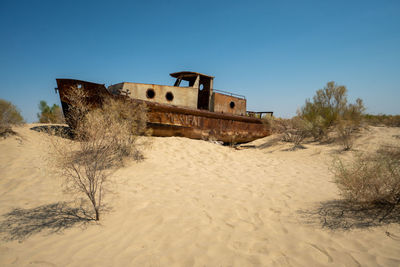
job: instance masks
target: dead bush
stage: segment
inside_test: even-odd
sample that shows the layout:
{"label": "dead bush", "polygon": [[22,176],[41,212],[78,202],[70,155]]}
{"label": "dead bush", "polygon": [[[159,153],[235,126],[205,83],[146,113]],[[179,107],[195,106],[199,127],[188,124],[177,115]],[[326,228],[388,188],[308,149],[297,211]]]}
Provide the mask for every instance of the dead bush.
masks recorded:
{"label": "dead bush", "polygon": [[324,118],[322,116],[318,115],[316,117],[311,120],[305,120],[309,121],[311,127],[310,128],[310,133],[312,137],[313,137],[315,141],[320,141],[326,137],[327,137],[329,131],[329,127],[326,127],[326,123]]}
{"label": "dead bush", "polygon": [[24,120],[16,106],[11,103],[11,102],[1,99],[0,100],[0,137],[6,137],[10,135],[15,134],[11,127],[15,125],[23,124]]}
{"label": "dead bush", "polygon": [[271,134],[279,134],[283,133],[289,128],[289,124],[291,119],[278,118],[271,116],[267,116],[261,119],[265,126],[270,130]]}
{"label": "dead bush", "polygon": [[263,118],[262,121],[266,128],[269,129],[269,130],[271,134],[278,133],[279,131],[279,129],[277,127],[277,121],[276,123],[277,118],[268,116],[268,117]]}
{"label": "dead bush", "polygon": [[353,145],[354,141],[354,134],[362,125],[362,114],[365,109],[363,103],[361,99],[357,99],[355,104],[350,104],[345,107],[335,123],[335,128],[337,135],[337,140],[342,146],[345,151],[351,149]]}
{"label": "dead bush", "polygon": [[291,150],[295,150],[299,148],[303,148],[302,143],[306,137],[310,136],[312,126],[310,122],[300,117],[297,116],[290,119],[277,118],[273,117],[269,117],[263,118],[263,122],[266,126],[270,130],[272,134],[282,134],[281,140],[285,142],[289,142],[295,144]]}
{"label": "dead bush", "polygon": [[138,104],[134,104],[126,100],[107,98],[103,101],[101,108],[95,108],[91,111],[84,101],[85,93],[82,89],[74,88],[74,94],[69,94],[70,108],[70,119],[75,119],[74,140],[66,139],[53,143],[53,147],[57,166],[60,173],[65,180],[65,189],[70,192],[84,194],[90,202],[95,215],[95,220],[99,220],[101,211],[103,207],[103,200],[104,194],[111,185],[109,179],[113,172],[123,165],[125,160],[128,158],[139,160],[143,158],[140,145],[137,141],[138,135],[145,132],[146,118],[146,109],[144,105]]}
{"label": "dead bush", "polygon": [[286,121],[285,124],[282,124],[285,129],[283,133],[283,135],[282,140],[286,142],[290,142],[294,144],[292,150],[294,150],[298,148],[303,148],[302,143],[306,137],[308,137],[310,133],[311,125],[308,121],[303,119],[299,117],[295,117],[291,119]]}
{"label": "dead bush", "polygon": [[336,130],[338,143],[342,146],[344,151],[348,151],[349,150],[353,147],[354,141],[354,132],[355,132],[357,128],[356,127],[352,121],[342,121],[338,122],[335,128]]}
{"label": "dead bush", "polygon": [[345,165],[342,160],[336,159],[332,169],[335,176],[335,181],[341,193],[347,200],[365,205],[370,205],[379,203],[391,206],[393,208],[400,203],[400,147],[384,147],[371,154],[358,154],[353,161]]}

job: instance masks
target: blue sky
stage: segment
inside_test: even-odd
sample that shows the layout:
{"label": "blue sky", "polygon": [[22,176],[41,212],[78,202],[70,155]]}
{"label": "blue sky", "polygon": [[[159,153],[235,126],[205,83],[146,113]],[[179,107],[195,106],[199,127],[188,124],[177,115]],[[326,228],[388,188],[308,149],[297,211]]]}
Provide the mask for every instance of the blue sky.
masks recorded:
{"label": "blue sky", "polygon": [[330,80],[347,86],[350,100],[363,99],[369,113],[400,114],[400,1],[377,0],[373,1],[249,1],[57,1],[0,1],[0,97],[14,103],[28,122],[36,121],[37,106],[40,100],[59,104],[58,96],[54,93],[55,78],[75,78],[109,85],[124,81],[173,85],[173,80],[168,73],[184,70],[191,70],[215,76],[214,88],[246,95],[249,110],[274,111],[276,116],[291,118],[303,104],[306,98],[310,98]]}

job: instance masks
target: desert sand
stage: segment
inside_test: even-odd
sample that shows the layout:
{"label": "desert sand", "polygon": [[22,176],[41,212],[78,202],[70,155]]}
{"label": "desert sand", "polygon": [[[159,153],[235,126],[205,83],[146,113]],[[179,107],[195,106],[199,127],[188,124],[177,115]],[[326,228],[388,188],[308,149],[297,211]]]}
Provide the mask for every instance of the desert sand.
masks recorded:
{"label": "desert sand", "polygon": [[[48,162],[49,138],[60,138],[30,129],[39,125],[30,124],[14,129],[19,135],[0,140],[0,221],[1,227],[0,266],[400,266],[400,224],[390,221],[378,224],[358,222],[346,217],[340,218],[325,217],[320,211],[328,204],[341,199],[329,168],[334,157],[351,158],[354,151],[339,153],[340,146],[333,144],[306,144],[304,149],[285,151],[291,145],[277,141],[275,135],[252,142],[253,147],[239,150],[205,141],[174,137],[167,138],[147,137],[153,143],[145,152],[145,160],[141,162],[129,162],[112,176],[114,183],[113,192],[104,197],[109,210],[103,213],[100,223],[68,220],[65,215],[48,212],[55,205],[73,205],[74,196],[63,191],[61,178],[54,174]],[[354,146],[355,151],[369,151],[377,148],[380,144],[400,143],[400,128],[371,127],[364,131]],[[45,217],[53,217],[60,227],[55,229],[46,223],[48,218],[37,216],[25,221],[22,216],[43,209]],[[13,218],[22,218],[7,226],[7,214],[20,208]]]}

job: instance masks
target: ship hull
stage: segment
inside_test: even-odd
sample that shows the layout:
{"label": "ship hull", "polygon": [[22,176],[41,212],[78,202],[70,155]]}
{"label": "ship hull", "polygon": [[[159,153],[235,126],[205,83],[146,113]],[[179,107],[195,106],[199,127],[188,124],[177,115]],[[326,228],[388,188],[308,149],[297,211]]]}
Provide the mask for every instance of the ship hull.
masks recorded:
{"label": "ship hull", "polygon": [[81,87],[87,92],[86,103],[91,108],[101,107],[104,97],[111,97],[119,99],[122,101],[129,101],[139,103],[145,103],[147,107],[147,127],[152,130],[152,135],[165,137],[174,136],[180,136],[195,139],[212,140],[221,141],[225,143],[240,143],[249,142],[256,139],[264,137],[271,134],[261,119],[235,115],[219,113],[170,105],[156,103],[147,101],[132,99],[126,96],[114,95],[109,92],[104,85],[84,81],[68,79],[57,79],[57,83],[63,110],[67,122],[73,129],[76,124],[68,115],[70,111],[71,106],[67,98],[68,92],[73,87]]}

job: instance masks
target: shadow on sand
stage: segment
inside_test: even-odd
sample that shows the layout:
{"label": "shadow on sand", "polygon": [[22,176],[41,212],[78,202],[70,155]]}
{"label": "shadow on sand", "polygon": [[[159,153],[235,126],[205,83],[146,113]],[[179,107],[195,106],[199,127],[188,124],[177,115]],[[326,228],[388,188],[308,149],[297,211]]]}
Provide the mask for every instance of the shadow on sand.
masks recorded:
{"label": "shadow on sand", "polygon": [[57,136],[64,138],[73,139],[74,137],[73,131],[72,130],[69,126],[61,125],[42,125],[38,126],[35,126],[29,129],[39,132],[42,132]]}
{"label": "shadow on sand", "polygon": [[309,223],[314,223],[317,221],[321,224],[323,228],[328,228],[332,230],[347,230],[374,227],[394,223],[400,223],[400,206],[389,205],[385,204],[372,204],[367,206],[344,200],[334,200],[321,203],[320,206],[313,210],[300,211]]}
{"label": "shadow on sand", "polygon": [[270,147],[274,145],[276,145],[277,142],[281,141],[282,137],[282,135],[278,135],[277,137],[272,138],[265,142],[257,146],[256,147],[256,148],[261,149],[269,148]]}
{"label": "shadow on sand", "polygon": [[61,232],[65,229],[78,225],[82,226],[89,222],[95,220],[82,208],[73,208],[69,206],[64,201],[56,203],[45,205],[30,209],[15,209],[8,213],[3,215],[4,220],[0,221],[0,232],[4,237],[5,240],[10,241],[15,240],[22,241],[32,235],[46,230],[48,234]]}

